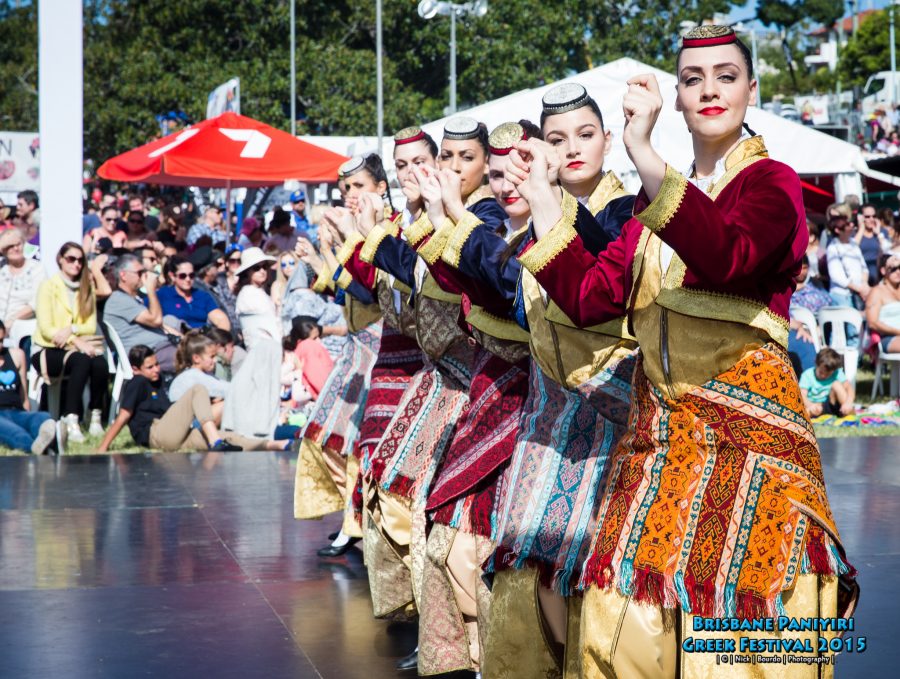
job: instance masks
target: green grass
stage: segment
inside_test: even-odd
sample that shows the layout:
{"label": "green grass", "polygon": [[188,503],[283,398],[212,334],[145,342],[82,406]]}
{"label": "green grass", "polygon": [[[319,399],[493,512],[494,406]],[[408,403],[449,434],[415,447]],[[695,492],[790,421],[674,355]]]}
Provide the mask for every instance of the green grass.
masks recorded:
{"label": "green grass", "polygon": [[[124,454],[134,454],[148,452],[158,452],[138,446],[133,440],[128,430],[124,428],[114,440],[110,448],[110,452]],[[68,442],[66,455],[84,455],[95,454],[103,437],[90,437],[85,433],[86,439],[84,443]],[[29,453],[0,446],[0,456],[12,456],[29,455]]]}

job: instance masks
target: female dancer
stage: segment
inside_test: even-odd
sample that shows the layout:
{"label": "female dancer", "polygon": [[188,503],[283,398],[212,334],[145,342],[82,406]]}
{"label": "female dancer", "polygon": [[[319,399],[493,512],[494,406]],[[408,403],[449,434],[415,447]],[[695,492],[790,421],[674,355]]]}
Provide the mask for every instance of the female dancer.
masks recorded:
{"label": "female dancer", "polygon": [[[679,637],[692,627],[691,616],[835,616],[841,580],[842,609],[851,610],[857,589],[842,549],[827,500],[816,439],[784,349],[788,332],[788,303],[807,239],[799,179],[789,167],[768,158],[762,138],[744,133],[743,116],[757,94],[749,53],[729,27],[703,26],[686,34],[679,56],[676,108],[683,113],[693,138],[695,161],[687,177],[667,165],[651,146],[650,136],[663,101],[653,75],[632,78],[623,104],[626,120],[624,143],[644,183],[632,219],[599,258],[588,252],[570,223],[576,199],[550,185],[556,162],[535,145],[522,143],[507,174],[531,204],[537,244],[520,258],[560,307],[582,327],[627,314],[642,350],[634,375],[629,428],[612,457],[608,481],[601,500],[597,531],[582,579],[586,589],[581,620],[580,670],[584,676],[705,677],[713,672],[714,656],[681,653]],[[768,666],[730,667],[734,676],[767,676]],[[819,669],[792,665],[791,676],[815,676]],[[695,638],[737,636],[726,632],[691,632]],[[782,638],[809,638],[807,633],[780,632]]]}
{"label": "female dancer", "polygon": [[[333,536],[334,543],[324,548],[325,556],[343,552],[350,548],[352,538],[362,536],[352,519],[351,496],[358,470],[358,461],[354,455],[370,383],[370,376],[381,341],[382,327],[380,312],[370,292],[356,281],[345,281],[346,289],[338,289],[335,300],[343,304],[349,335],[341,354],[312,411],[299,451],[295,487],[295,517],[299,519],[320,517],[339,510],[345,510],[344,528]],[[332,251],[334,228],[325,224],[319,231],[322,258],[303,240],[299,245],[301,259],[312,266],[318,275],[312,291],[322,293],[335,287],[335,279],[341,275],[341,268]],[[364,159],[352,158],[340,168],[340,181],[359,172]]]}

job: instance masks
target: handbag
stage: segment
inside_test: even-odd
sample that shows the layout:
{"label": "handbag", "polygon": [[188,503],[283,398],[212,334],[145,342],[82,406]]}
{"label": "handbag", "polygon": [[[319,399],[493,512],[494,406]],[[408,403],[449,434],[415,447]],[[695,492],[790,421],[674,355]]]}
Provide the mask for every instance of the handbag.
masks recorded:
{"label": "handbag", "polygon": [[[69,358],[72,354],[77,353],[76,349],[72,348],[67,350],[63,357],[62,368],[59,375],[51,377],[48,371],[46,350],[42,349],[39,356],[40,371],[40,375],[43,381],[47,384],[54,384],[56,381],[61,380],[65,372],[65,366]],[[77,336],[82,340],[88,342],[97,352],[97,356],[104,355],[106,348],[105,337],[99,334]]]}

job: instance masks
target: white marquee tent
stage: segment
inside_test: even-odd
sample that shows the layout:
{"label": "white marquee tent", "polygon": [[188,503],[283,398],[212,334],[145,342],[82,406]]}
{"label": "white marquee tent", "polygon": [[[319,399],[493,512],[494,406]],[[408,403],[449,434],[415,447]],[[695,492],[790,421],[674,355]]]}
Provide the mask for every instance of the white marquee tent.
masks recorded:
{"label": "white marquee tent", "polygon": [[[664,159],[678,168],[688,168],[693,158],[690,137],[681,114],[674,110],[676,77],[632,59],[622,58],[558,82],[576,82],[584,85],[602,109],[605,126],[612,132],[613,144],[605,165],[619,175],[631,191],[638,190],[640,181],[620,141],[624,124],[621,103],[630,77],[643,73],[653,73],[658,80],[665,103],[654,131],[654,144]],[[750,108],[746,121],[753,130],[764,137],[771,157],[789,165],[803,177],[833,175],[838,200],[848,193],[863,194],[861,174],[900,185],[898,178],[871,170],[867,166],[858,147],[758,108]],[[554,83],[541,87],[517,92],[459,113],[483,122],[491,129],[501,123],[522,118],[538,122],[543,94],[558,83]],[[377,137],[321,137],[311,136],[304,139],[341,153],[357,154],[376,151]],[[440,140],[446,117],[423,126],[436,140]],[[393,146],[392,138],[386,136],[383,155],[390,157]]]}

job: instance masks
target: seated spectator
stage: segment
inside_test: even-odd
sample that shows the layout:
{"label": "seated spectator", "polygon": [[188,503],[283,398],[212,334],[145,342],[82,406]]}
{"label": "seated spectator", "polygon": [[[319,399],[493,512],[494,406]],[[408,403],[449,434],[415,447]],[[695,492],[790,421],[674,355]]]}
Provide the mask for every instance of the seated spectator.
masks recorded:
{"label": "seated spectator", "polygon": [[10,448],[39,455],[45,452],[56,439],[59,453],[64,453],[66,427],[57,425],[47,412],[30,412],[30,404],[26,390],[26,355],[20,348],[2,348],[2,341],[5,336],[5,326],[0,321],[0,444]]}
{"label": "seated spectator", "polygon": [[868,269],[868,285],[873,286],[879,281],[879,261],[882,253],[890,248],[890,244],[886,239],[881,227],[875,206],[870,204],[863,204],[860,209],[860,217],[862,221],[862,228],[857,230],[854,239],[859,246]]}
{"label": "seated spectator", "polygon": [[281,208],[276,207],[269,225],[268,233],[269,235],[264,244],[263,249],[274,248],[278,252],[288,252],[293,251],[298,239],[298,235],[292,224],[290,215]]}
{"label": "seated spectator", "polygon": [[[136,345],[148,345],[154,352],[163,371],[167,373],[175,373],[175,347],[170,339],[170,335],[180,335],[177,329],[164,326],[163,312],[156,292],[158,277],[153,273],[146,270],[135,255],[126,254],[119,257],[114,268],[118,287],[107,300],[104,309],[104,320],[110,324],[120,339],[127,353]],[[144,290],[147,298],[146,307],[142,302],[138,290]],[[118,360],[125,360],[125,356],[120,356]]]}
{"label": "seated spectator", "polygon": [[142,218],[142,223],[149,231],[154,232],[158,229],[160,223],[156,216],[149,215],[145,209],[143,198],[139,195],[133,195],[129,197],[128,206],[128,217],[139,216]]}
{"label": "seated spectator", "polygon": [[215,327],[207,327],[202,331],[204,335],[213,341],[216,346],[217,355],[214,376],[229,383],[233,376],[240,368],[248,353],[243,348],[236,346],[235,339],[232,333]]}
{"label": "seated spectator", "polygon": [[869,293],[868,276],[868,267],[859,246],[853,239],[853,234],[856,228],[852,222],[844,218],[833,219],[830,225],[833,236],[828,245],[826,253],[830,287],[829,292],[837,305],[861,309],[865,300]]}
{"label": "seated spectator", "polygon": [[176,376],[169,388],[169,398],[175,402],[192,387],[198,384],[204,387],[213,400],[224,400],[228,394],[229,386],[227,382],[217,379],[214,375],[216,365],[217,349],[216,344],[199,330],[192,330],[184,335],[178,347],[176,355]]}
{"label": "seated spectator", "polygon": [[184,225],[184,209],[179,205],[171,205],[165,207],[161,212],[160,225],[156,232],[157,236],[161,242],[170,243],[185,242],[187,231]]}
{"label": "seated spectator", "polygon": [[69,441],[84,442],[84,436],[79,426],[82,410],[82,396],[85,386],[89,386],[90,436],[102,435],[101,410],[106,400],[109,378],[107,361],[104,357],[104,340],[97,327],[95,287],[108,287],[102,272],[105,256],[96,257],[88,273],[84,250],[77,243],[67,242],[61,248],[56,257],[59,272],[42,283],[39,288],[35,310],[37,325],[32,338],[34,345],[39,349],[32,357],[32,365],[48,381],[65,377],[61,412],[66,424]]}
{"label": "seated spectator", "polygon": [[[87,232],[83,240],[83,247],[86,252],[97,253],[113,248],[124,248],[129,235],[117,228],[118,218],[118,210],[113,206],[109,206],[102,209],[100,215],[100,226]],[[108,239],[108,245],[104,248],[99,244],[102,239]]]}
{"label": "seated spectator", "polygon": [[14,226],[20,230],[26,242],[32,245],[39,245],[40,213],[38,205],[38,194],[32,190],[25,190],[17,193],[16,213],[15,217],[12,221]]}
{"label": "seated spectator", "polygon": [[203,243],[197,243],[203,238],[209,238],[208,244],[214,246],[218,244],[224,246],[227,239],[227,235],[223,227],[223,217],[219,208],[215,206],[209,206],[205,211],[202,217],[188,230],[186,240],[188,246],[191,248]]}
{"label": "seated spectator", "polygon": [[190,255],[189,260],[193,264],[197,277],[195,281],[195,288],[206,291],[211,294],[216,304],[227,316],[232,330],[238,337],[242,333],[239,319],[236,309],[236,298],[226,272],[226,260],[221,252],[204,245],[199,247]]}
{"label": "seated spectator", "polygon": [[240,235],[238,239],[238,245],[242,249],[250,247],[260,247],[264,238],[263,232],[259,222],[255,217],[246,217],[243,222]]}
{"label": "seated spectator", "polygon": [[217,305],[211,294],[194,286],[195,278],[194,267],[186,258],[175,255],[167,261],[165,271],[169,284],[159,289],[158,296],[164,315],[174,316],[191,328],[198,328],[211,324],[226,330],[231,330],[227,315]]}
{"label": "seated spectator", "polygon": [[144,215],[141,213],[130,213],[126,221],[127,227],[125,247],[130,250],[134,250],[144,247],[161,247],[161,244],[154,245],[156,238],[155,234],[147,228]]}
{"label": "seated spectator", "polygon": [[38,288],[46,277],[43,266],[38,261],[24,257],[24,238],[18,230],[13,229],[0,233],[0,255],[6,258],[6,263],[0,267],[0,317],[11,336],[16,337],[16,322],[33,318]]}
{"label": "seated spectator", "polygon": [[810,279],[813,284],[817,285],[821,285],[819,269],[819,265],[820,235],[822,231],[822,227],[811,220],[807,220],[807,225],[809,233],[809,239],[806,253]]}
{"label": "seated spectator", "polygon": [[277,257],[277,265],[275,269],[275,278],[271,288],[271,297],[279,311],[282,305],[283,299],[287,289],[287,284],[297,267],[297,260],[293,251],[284,252]]}
{"label": "seated spectator", "polygon": [[275,258],[264,255],[259,248],[251,247],[241,252],[241,265],[236,272],[238,279],[236,290],[236,308],[241,326],[245,345],[249,352],[260,339],[273,339],[280,345],[283,333],[275,305],[266,290],[269,279],[269,273]]}
{"label": "seated spectator", "polygon": [[887,257],[881,270],[883,277],[880,283],[873,287],[866,303],[866,320],[874,340],[876,333],[883,352],[894,353],[900,352],[900,256],[892,255]]}
{"label": "seated spectator", "polygon": [[300,316],[293,319],[291,332],[288,338],[288,346],[297,358],[302,370],[302,382],[314,399],[318,397],[334,366],[334,362],[321,341],[321,329],[315,318],[307,316]]}
{"label": "seated spectator", "polygon": [[828,293],[809,282],[809,264],[810,258],[807,254],[801,262],[801,268],[796,281],[796,288],[791,298],[790,305],[791,315],[788,342],[788,353],[795,371],[799,376],[805,370],[813,365],[816,353],[810,329],[794,316],[793,312],[794,308],[805,308],[815,314],[823,307],[834,305],[833,301]]}
{"label": "seated spectator", "polygon": [[833,349],[825,347],[816,355],[815,366],[804,371],[800,377],[799,383],[804,404],[811,416],[815,417],[824,414],[840,416],[851,415],[854,411],[855,388],[846,378],[843,371],[843,358]]}
{"label": "seated spectator", "polygon": [[[281,317],[285,332],[290,332],[292,327],[292,319],[298,316],[310,316],[316,318],[318,325],[321,329],[321,340],[334,361],[339,357],[346,342],[348,332],[345,317],[341,306],[310,289],[306,267],[298,267],[289,281],[288,289],[282,304]],[[317,274],[322,270],[323,262],[312,246],[303,241],[299,241],[295,254]],[[323,236],[328,230],[322,229]]]}
{"label": "seated spectator", "polygon": [[[259,450],[269,448],[270,441],[254,440],[219,431],[223,407],[222,400],[212,403],[207,389],[198,384],[191,387],[173,404],[161,384],[159,363],[149,346],[137,345],[131,349],[128,358],[135,376],[124,387],[119,413],[98,448],[98,452],[106,452],[122,428],[127,424],[132,437],[137,445],[169,451],[183,450],[190,451],[206,450],[215,451]],[[270,448],[280,450],[284,445]]]}

